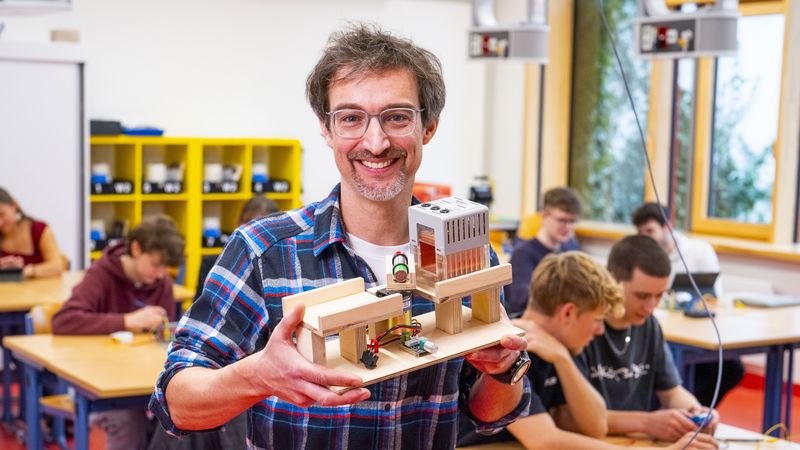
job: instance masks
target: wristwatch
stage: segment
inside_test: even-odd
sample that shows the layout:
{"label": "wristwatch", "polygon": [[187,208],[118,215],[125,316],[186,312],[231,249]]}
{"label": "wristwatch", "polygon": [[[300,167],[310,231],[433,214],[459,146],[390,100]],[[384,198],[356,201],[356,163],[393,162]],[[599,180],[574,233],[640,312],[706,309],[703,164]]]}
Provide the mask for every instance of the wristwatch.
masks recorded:
{"label": "wristwatch", "polygon": [[493,378],[503,383],[513,385],[522,380],[531,365],[531,361],[527,352],[528,351],[521,351],[518,358],[506,372],[498,374],[488,374]]}

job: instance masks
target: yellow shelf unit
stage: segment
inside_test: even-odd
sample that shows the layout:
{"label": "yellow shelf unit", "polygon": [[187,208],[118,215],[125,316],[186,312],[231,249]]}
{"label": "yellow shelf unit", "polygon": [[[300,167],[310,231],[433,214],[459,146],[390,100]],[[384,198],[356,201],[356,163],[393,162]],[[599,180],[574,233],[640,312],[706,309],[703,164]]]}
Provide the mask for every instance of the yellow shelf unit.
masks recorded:
{"label": "yellow shelf unit", "polygon": [[[133,184],[133,194],[90,195],[91,220],[103,220],[108,231],[116,222],[125,222],[130,229],[142,221],[142,217],[163,212],[173,218],[186,239],[186,257],[185,284],[194,289],[202,256],[220,254],[221,248],[202,248],[202,228],[203,218],[211,215],[219,217],[222,231],[228,233],[235,229],[242,206],[252,195],[252,162],[267,163],[270,179],[280,179],[289,181],[289,191],[284,193],[272,192],[261,194],[276,201],[282,211],[301,207],[301,144],[296,139],[244,138],[195,138],[116,136],[93,136],[90,141],[91,163],[106,162],[112,170],[112,178],[130,180]],[[153,163],[184,164],[182,192],[175,194],[143,194],[142,189],[147,165]],[[204,165],[215,163],[242,167],[238,192],[228,193],[203,193]],[[101,256],[101,252],[95,251],[90,256],[93,261]]]}

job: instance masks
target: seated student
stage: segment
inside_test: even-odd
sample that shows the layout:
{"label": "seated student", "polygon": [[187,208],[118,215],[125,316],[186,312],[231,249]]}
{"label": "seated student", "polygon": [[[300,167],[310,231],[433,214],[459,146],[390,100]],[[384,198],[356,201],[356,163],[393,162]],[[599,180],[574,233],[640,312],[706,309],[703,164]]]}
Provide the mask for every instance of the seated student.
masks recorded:
{"label": "seated student", "polygon": [[544,207],[541,213],[541,226],[535,238],[517,243],[513,249],[510,261],[512,268],[512,283],[504,288],[507,312],[510,317],[519,317],[526,308],[530,292],[530,282],[533,271],[542,259],[550,253],[574,250],[578,250],[578,244],[574,237],[574,226],[581,211],[581,204],[576,194],[570,188],[552,188],[546,192],[543,199]]}
{"label": "seated student", "polygon": [[34,278],[60,275],[63,271],[65,265],[63,260],[53,232],[47,224],[25,215],[17,203],[11,196],[8,191],[0,187],[0,269],[13,268],[22,268],[23,278]]}
{"label": "seated student", "polygon": [[[466,420],[460,420],[459,446],[513,439],[512,435],[528,449],[592,449],[616,449],[623,448],[598,440],[606,435],[607,423],[605,402],[578,369],[573,359],[595,336],[603,333],[603,321],[607,313],[622,314],[622,294],[618,284],[613,280],[606,270],[587,255],[578,251],[546,256],[534,272],[531,282],[531,297],[523,316],[513,322],[525,330],[532,364],[528,374],[533,389],[529,416],[518,420],[496,435],[484,436],[476,433]],[[688,449],[716,448],[709,436],[704,436]],[[671,448],[683,449],[692,434],[688,434]]]}
{"label": "seated student", "polygon": [[[673,273],[686,273],[686,268],[678,255],[675,244],[669,233],[670,223],[664,219],[666,211],[662,206],[656,203],[646,203],[637,209],[632,216],[632,220],[639,234],[651,237],[659,243],[669,256]],[[673,230],[679,248],[691,273],[705,272],[710,273],[720,273],[720,265],[717,255],[712,247],[708,242],[698,239],[689,238],[677,230]],[[694,382],[696,398],[704,405],[710,405],[713,398],[717,376],[718,363],[696,363]],[[722,374],[722,380],[719,393],[718,402],[744,378],[744,367],[739,358],[730,358],[723,361]],[[716,294],[721,296],[721,283],[718,277],[715,287]]]}
{"label": "seated student", "polygon": [[[146,218],[128,234],[125,242],[106,249],[102,258],[97,261],[87,270],[84,278],[73,290],[71,297],[54,316],[52,324],[53,333],[73,335],[106,334],[124,330],[136,332],[145,332],[161,326],[167,318],[172,318],[175,313],[175,302],[172,290],[172,281],[167,275],[167,267],[180,265],[184,256],[184,240],[171,218],[160,215]],[[107,449],[145,449],[150,425],[145,413],[146,409],[114,410],[91,414],[91,422],[99,425],[107,433]]]}
{"label": "seated student", "polygon": [[[622,284],[625,310],[623,317],[607,317],[605,334],[595,338],[577,359],[579,365],[594,386],[605,398],[608,409],[608,426],[610,434],[643,433],[662,441],[674,441],[697,428],[691,417],[697,414],[710,412],[708,408],[702,406],[692,394],[682,387],[680,378],[659,324],[652,314],[669,286],[670,264],[668,256],[655,240],[645,236],[628,236],[614,244],[609,255],[607,268],[614,278]],[[719,421],[717,412],[713,410],[711,424],[712,430]],[[660,409],[653,410],[652,403],[654,394],[660,403]]]}
{"label": "seated student", "polygon": [[[149,449],[156,450],[175,450],[190,449],[194,450],[209,449],[230,449],[245,448],[247,433],[246,413],[242,413],[227,423],[219,430],[192,433],[182,439],[178,439],[169,435],[159,423],[154,432],[149,445]],[[238,223],[242,225],[254,219],[266,216],[278,211],[278,207],[274,201],[263,196],[255,196],[245,203],[241,212]],[[207,255],[202,258],[197,281],[195,299],[199,298],[209,272],[215,263],[218,255]]]}
{"label": "seated student", "polygon": [[[245,203],[239,217],[238,225],[243,225],[256,218],[263,217],[276,212],[279,210],[275,202],[267,197],[261,196],[254,196]],[[199,298],[204,284],[209,272],[216,262],[218,255],[207,255],[202,257],[195,292],[195,300]]]}

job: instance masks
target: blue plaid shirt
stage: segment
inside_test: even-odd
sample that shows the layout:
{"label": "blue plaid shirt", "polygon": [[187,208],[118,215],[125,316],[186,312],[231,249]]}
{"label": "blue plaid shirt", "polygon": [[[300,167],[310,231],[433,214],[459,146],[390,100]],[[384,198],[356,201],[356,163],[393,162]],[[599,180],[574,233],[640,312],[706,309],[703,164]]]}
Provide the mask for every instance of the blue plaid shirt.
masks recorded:
{"label": "blue plaid shirt", "polygon": [[[282,318],[282,297],[362,276],[369,287],[379,284],[368,266],[347,244],[339,206],[339,189],[338,185],[326,199],[300,209],[253,221],[237,230],[211,272],[200,297],[181,320],[150,405],[166,430],[180,436],[185,432],[176,428],[169,415],[164,393],[171,378],[180,370],[193,366],[217,368],[230,364],[264,348],[271,332]],[[342,449],[442,449],[455,447],[459,410],[474,420],[479,431],[490,433],[500,429],[524,414],[529,404],[530,389],[526,378],[524,395],[520,403],[509,415],[494,423],[480,423],[469,413],[467,398],[478,372],[461,358],[457,358],[369,386],[371,398],[358,404],[334,407],[314,406],[304,409],[274,397],[265,398],[248,410],[248,445],[257,449],[333,448]],[[433,303],[415,296],[412,301],[412,315],[433,311]],[[493,265],[498,260],[492,253]]]}

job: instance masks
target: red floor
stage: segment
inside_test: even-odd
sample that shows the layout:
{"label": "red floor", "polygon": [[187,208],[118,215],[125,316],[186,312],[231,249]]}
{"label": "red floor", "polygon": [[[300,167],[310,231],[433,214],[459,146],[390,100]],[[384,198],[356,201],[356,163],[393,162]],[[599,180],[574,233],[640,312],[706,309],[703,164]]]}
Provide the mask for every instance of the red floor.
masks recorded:
{"label": "red floor", "polygon": [[[723,422],[728,424],[759,432],[761,427],[763,392],[758,388],[757,383],[747,382],[729,393],[718,408]],[[800,442],[800,392],[796,389],[793,397],[792,425],[793,435],[789,438],[796,442]],[[14,435],[4,428],[0,426],[0,449],[7,450],[25,450],[24,444],[19,442]],[[90,438],[90,450],[103,450],[105,446],[105,436],[103,432],[97,429],[93,429]],[[47,449],[57,449],[56,445],[47,445]]]}

